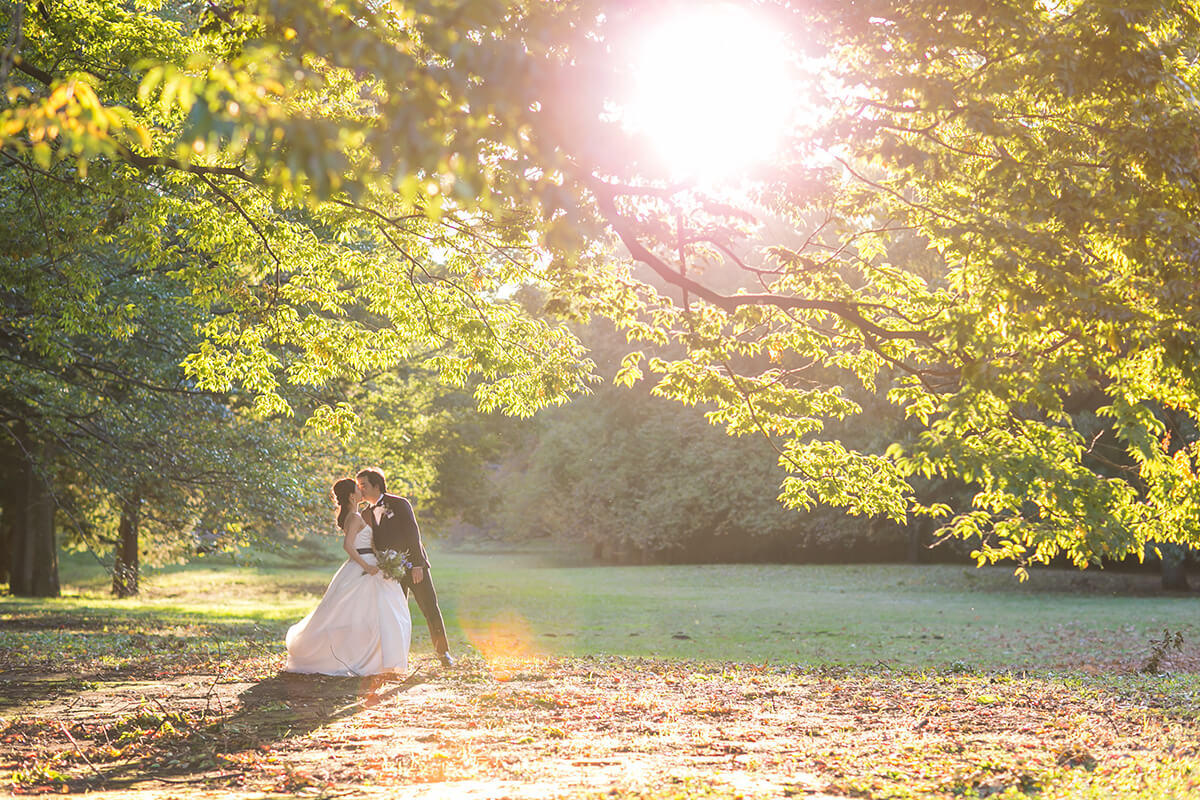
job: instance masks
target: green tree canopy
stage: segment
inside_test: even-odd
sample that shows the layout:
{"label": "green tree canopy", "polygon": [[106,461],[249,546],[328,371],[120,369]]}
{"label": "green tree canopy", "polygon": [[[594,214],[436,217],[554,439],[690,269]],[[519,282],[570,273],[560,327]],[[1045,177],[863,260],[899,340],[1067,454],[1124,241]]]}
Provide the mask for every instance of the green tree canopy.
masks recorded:
{"label": "green tree canopy", "polygon": [[[416,356],[451,384],[476,380],[480,405],[525,414],[587,388],[593,367],[573,335],[510,300],[513,285],[542,284],[559,313],[608,316],[636,342],[621,379],[653,381],[658,395],[711,406],[710,420],[736,435],[767,435],[787,472],[781,498],[794,508],[825,502],[862,514],[942,516],[955,534],[984,537],[980,559],[1045,560],[1061,551],[1082,566],[1102,556],[1138,552],[1146,541],[1197,541],[1200,491],[1195,475],[1197,287],[1197,17],[1187,2],[787,2],[745,3],[791,42],[794,69],[810,76],[814,108],[774,160],[722,187],[667,175],[613,113],[628,69],[618,42],[640,23],[638,6],[608,2],[264,2],[238,6],[75,1],[10,5],[0,151],[13,168],[86,187],[98,163],[155,193],[135,210],[139,232],[189,257],[182,274],[208,321],[187,369],[202,387],[250,391],[264,413],[289,411],[281,386],[317,386]],[[884,394],[924,428],[918,439],[875,449],[848,449],[826,425],[863,413],[844,387],[850,381]],[[957,476],[979,487],[967,508],[922,507],[910,487],[918,476]],[[1094,412],[1129,461],[1105,461],[1071,411],[1077,397],[1102,397]],[[353,426],[349,408],[324,405],[310,419],[343,430]],[[726,112],[705,107],[695,125]]]}
{"label": "green tree canopy", "polygon": [[[106,165],[95,165],[85,186],[10,164],[9,179],[0,184],[0,211],[6,219],[6,290],[0,303],[0,414],[7,435],[0,441],[3,524],[0,530],[0,577],[18,594],[57,594],[54,551],[57,516],[60,542],[112,557],[115,592],[136,593],[139,562],[160,563],[194,551],[199,532],[219,536],[225,545],[267,542],[283,528],[328,529],[327,478],[317,466],[332,443],[302,435],[291,422],[252,420],[246,399],[203,391],[184,375],[179,363],[202,342],[197,330],[208,320],[189,302],[191,287],[171,273],[186,263],[186,256],[171,257],[171,244],[122,223],[133,207],[154,199],[154,193],[107,174]],[[31,195],[39,213],[23,214]]]}

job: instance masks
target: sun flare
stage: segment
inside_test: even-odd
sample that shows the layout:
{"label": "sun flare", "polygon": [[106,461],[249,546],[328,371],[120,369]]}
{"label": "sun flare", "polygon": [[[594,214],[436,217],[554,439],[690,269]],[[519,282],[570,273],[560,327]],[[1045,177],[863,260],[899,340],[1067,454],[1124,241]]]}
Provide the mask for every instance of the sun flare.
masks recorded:
{"label": "sun flare", "polygon": [[630,81],[620,112],[625,128],[647,139],[655,157],[672,176],[677,178],[726,179],[770,157],[780,146],[795,117],[798,97],[791,56],[785,37],[763,18],[727,2],[686,5],[646,28],[629,44]]}

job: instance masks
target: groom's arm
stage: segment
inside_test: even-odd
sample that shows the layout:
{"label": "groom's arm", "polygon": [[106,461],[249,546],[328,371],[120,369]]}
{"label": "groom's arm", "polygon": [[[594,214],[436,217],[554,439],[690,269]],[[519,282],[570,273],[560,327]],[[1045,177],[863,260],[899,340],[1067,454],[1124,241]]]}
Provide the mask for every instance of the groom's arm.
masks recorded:
{"label": "groom's arm", "polygon": [[401,549],[406,549],[413,567],[422,569],[427,568],[428,564],[423,555],[420,533],[413,508],[408,500],[404,498],[399,498],[392,505],[400,533]]}

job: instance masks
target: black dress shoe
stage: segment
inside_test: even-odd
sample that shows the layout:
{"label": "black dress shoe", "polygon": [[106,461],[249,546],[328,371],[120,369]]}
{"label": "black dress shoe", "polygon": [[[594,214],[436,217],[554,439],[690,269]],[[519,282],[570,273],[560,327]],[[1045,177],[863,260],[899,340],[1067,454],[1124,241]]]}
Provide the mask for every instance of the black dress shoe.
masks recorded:
{"label": "black dress shoe", "polygon": [[448,668],[454,666],[454,660],[448,652],[446,653],[442,653],[438,655],[439,660],[443,666]]}

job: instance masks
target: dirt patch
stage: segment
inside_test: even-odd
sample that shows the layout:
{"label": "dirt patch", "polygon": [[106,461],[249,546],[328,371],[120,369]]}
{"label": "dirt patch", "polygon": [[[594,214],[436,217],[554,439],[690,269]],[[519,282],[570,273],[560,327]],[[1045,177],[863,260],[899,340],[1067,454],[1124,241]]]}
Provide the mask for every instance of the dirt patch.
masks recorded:
{"label": "dirt patch", "polygon": [[515,800],[586,796],[681,797],[889,796],[893,788],[932,797],[1031,791],[1081,775],[1106,778],[1136,766],[1139,772],[1167,752],[1182,781],[1200,773],[1196,749],[1197,721],[1182,708],[1163,707],[1152,693],[1105,694],[1052,679],[997,675],[762,668],[627,659],[566,659],[497,663],[468,658],[449,671],[424,658],[405,680],[284,675],[249,681],[212,674],[180,674],[158,679],[54,674],[0,674],[0,694],[17,699],[0,724],[0,770],[16,792],[94,793],[133,798],[253,796],[268,793],[350,796],[394,795],[401,787],[406,798],[511,798]]}

